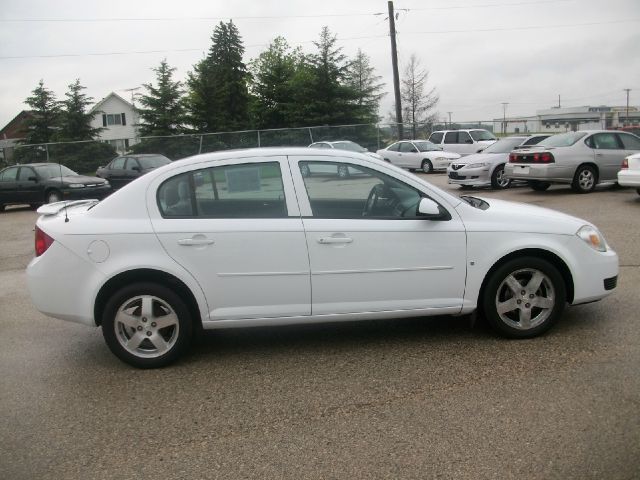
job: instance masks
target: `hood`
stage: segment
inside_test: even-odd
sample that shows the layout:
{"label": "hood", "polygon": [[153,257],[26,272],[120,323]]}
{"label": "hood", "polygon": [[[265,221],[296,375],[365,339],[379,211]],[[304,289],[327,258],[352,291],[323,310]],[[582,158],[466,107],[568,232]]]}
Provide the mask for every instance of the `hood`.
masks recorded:
{"label": "hood", "polygon": [[484,162],[489,163],[496,163],[500,161],[505,162],[509,154],[503,154],[481,153],[477,153],[475,154],[471,154],[461,158],[455,161],[456,164],[465,164],[480,163]]}
{"label": "hood", "polygon": [[514,232],[525,233],[530,232],[567,235],[573,235],[584,225],[593,225],[585,220],[557,211],[533,205],[490,198],[477,197],[489,204],[489,208],[483,210],[475,208],[462,201],[456,208],[461,214],[468,231],[499,232]]}
{"label": "hood", "polygon": [[57,183],[72,184],[76,183],[89,184],[102,184],[106,181],[99,177],[80,175],[70,175],[72,176],[53,177],[46,180],[53,183],[59,182]]}

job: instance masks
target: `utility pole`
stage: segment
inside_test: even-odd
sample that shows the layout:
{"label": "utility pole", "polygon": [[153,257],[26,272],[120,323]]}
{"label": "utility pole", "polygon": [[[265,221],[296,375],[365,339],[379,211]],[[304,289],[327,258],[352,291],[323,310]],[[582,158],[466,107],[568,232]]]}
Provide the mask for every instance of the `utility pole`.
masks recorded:
{"label": "utility pole", "polygon": [[558,109],[562,108],[561,107],[561,98],[559,93],[558,95]]}
{"label": "utility pole", "polygon": [[506,108],[508,104],[509,106],[509,102],[502,102],[503,110],[503,133],[506,134],[507,132],[506,113]]}
{"label": "utility pole", "polygon": [[452,122],[451,118],[452,112],[448,111],[450,112],[447,112],[449,116],[449,128],[451,128]]}
{"label": "utility pole", "polygon": [[398,140],[402,140],[403,136],[403,130],[402,109],[400,91],[397,53],[396,38],[395,21],[393,1],[388,1],[388,9],[391,45],[392,61],[394,85],[396,116],[396,120],[398,128]]}
{"label": "utility pole", "polygon": [[626,114],[625,123],[622,125],[626,126],[629,121],[629,94],[631,90],[632,89],[625,88],[627,89],[623,89],[626,93]]}

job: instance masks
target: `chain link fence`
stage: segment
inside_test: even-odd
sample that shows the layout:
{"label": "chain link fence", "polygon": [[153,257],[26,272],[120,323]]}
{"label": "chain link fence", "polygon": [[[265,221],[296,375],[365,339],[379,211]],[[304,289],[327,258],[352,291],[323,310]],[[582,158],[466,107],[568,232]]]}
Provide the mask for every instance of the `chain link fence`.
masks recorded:
{"label": "chain link fence", "polygon": [[[60,163],[80,173],[87,174],[94,174],[98,167],[103,166],[119,154],[153,153],[162,154],[173,160],[203,153],[225,150],[264,147],[296,146],[305,147],[312,143],[322,141],[350,140],[372,151],[385,147],[398,139],[399,124],[391,123],[385,124],[365,124],[330,126],[320,126],[196,134],[189,134],[161,137],[144,137],[128,140],[128,152],[119,152],[106,142],[100,141],[66,142],[31,145],[21,144],[13,145],[8,156],[6,148],[0,148],[0,164],[47,162]],[[432,131],[441,130],[479,128],[494,131],[494,120],[473,122],[402,124],[403,139],[427,139]],[[522,130],[518,129],[521,134],[527,131],[526,127]],[[501,129],[502,125],[499,121],[496,128]],[[513,133],[514,129],[510,128],[507,133]],[[502,132],[495,132],[498,136]]]}

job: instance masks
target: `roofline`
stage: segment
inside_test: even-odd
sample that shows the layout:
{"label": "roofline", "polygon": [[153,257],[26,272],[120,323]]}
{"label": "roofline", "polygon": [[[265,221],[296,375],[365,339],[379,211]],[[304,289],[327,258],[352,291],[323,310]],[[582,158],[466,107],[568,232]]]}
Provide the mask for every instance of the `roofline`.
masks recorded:
{"label": "roofline", "polygon": [[125,99],[123,97],[112,91],[112,92],[107,95],[99,101],[90,109],[89,113],[93,113],[109,98],[113,96],[124,102],[124,103],[128,105],[132,108],[135,109],[134,105]]}

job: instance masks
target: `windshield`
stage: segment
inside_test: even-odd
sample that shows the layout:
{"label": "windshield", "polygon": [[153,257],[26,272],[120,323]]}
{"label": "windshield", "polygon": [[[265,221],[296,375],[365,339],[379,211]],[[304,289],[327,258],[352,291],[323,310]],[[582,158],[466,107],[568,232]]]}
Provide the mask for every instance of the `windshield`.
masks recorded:
{"label": "windshield", "polygon": [[520,145],[525,139],[525,137],[509,137],[507,138],[503,138],[492,144],[482,151],[482,153],[490,153],[497,154],[508,153],[512,151],[515,147]]}
{"label": "windshield", "polygon": [[357,152],[366,152],[367,150],[361,146],[356,143],[349,141],[343,141],[341,142],[335,142],[332,144],[334,148],[339,149]]}
{"label": "windshield", "polygon": [[156,168],[170,163],[170,160],[164,156],[158,155],[159,156],[139,157],[138,160],[142,169]]}
{"label": "windshield", "polygon": [[472,137],[475,141],[489,141],[496,140],[496,138],[491,132],[484,130],[473,130],[469,132]]}
{"label": "windshield", "polygon": [[70,169],[68,167],[56,164],[52,164],[50,165],[40,166],[36,167],[36,171],[42,178],[46,179],[58,177],[63,176],[77,176],[78,174]]}
{"label": "windshield", "polygon": [[436,151],[440,151],[443,149],[442,148],[429,141],[415,141],[417,142],[413,142],[420,152]]}
{"label": "windshield", "polygon": [[540,142],[538,145],[548,147],[565,147],[573,145],[579,140],[585,136],[586,136],[586,132],[568,132],[566,133],[554,135]]}

